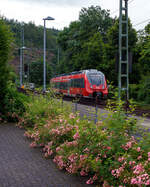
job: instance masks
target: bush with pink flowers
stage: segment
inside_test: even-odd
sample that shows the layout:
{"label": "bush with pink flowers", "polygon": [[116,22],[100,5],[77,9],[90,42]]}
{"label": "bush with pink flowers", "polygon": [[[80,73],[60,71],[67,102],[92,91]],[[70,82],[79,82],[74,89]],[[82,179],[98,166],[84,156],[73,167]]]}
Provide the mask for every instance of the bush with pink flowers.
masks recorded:
{"label": "bush with pink flowers", "polygon": [[[149,145],[150,141],[150,137],[146,130],[141,129],[137,124],[135,118],[127,117],[122,109],[119,103],[115,109],[110,110],[108,116],[104,121],[100,121],[95,124],[93,122],[86,120],[81,120],[78,114],[69,113],[59,108],[54,113],[48,113],[44,122],[44,118],[36,120],[33,128],[31,128],[24,135],[33,139],[30,147],[42,146],[44,154],[46,158],[52,158],[59,168],[65,170],[69,173],[89,177],[86,183],[89,184],[95,183],[101,186],[150,186],[150,149]],[[51,108],[57,108],[55,102],[51,103]],[[141,135],[142,131],[145,133]]]}

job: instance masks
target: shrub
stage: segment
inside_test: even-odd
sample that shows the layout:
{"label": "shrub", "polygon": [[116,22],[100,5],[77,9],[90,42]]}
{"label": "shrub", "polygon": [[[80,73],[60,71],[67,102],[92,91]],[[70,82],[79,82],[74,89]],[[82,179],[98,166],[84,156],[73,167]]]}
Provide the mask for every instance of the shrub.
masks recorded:
{"label": "shrub", "polygon": [[130,94],[129,92],[130,97],[137,101],[141,101],[146,103],[149,104],[150,104],[150,77],[149,75],[147,76],[143,76],[142,81],[141,79],[140,84],[137,85],[135,84],[130,85],[130,90],[129,88]]}
{"label": "shrub", "polygon": [[130,84],[129,87],[129,94],[130,98],[132,98],[136,100],[138,99],[138,95],[139,89],[140,86],[136,84]]}
{"label": "shrub", "polygon": [[25,105],[24,105],[28,100],[27,96],[21,93],[17,92],[16,88],[14,84],[10,83],[7,88],[7,90],[3,103],[4,101],[3,109],[2,118],[7,121],[18,121],[19,117],[21,117],[25,111]]}
{"label": "shrub", "polygon": [[8,26],[5,25],[1,17],[0,19],[0,91],[1,89],[0,98],[0,113],[3,113],[4,99],[7,92],[7,86],[9,78],[9,76],[8,61],[10,57],[10,53],[12,41],[12,35],[8,27]]}
{"label": "shrub", "polygon": [[123,103],[121,102],[116,105],[116,108],[108,108],[109,112],[108,117],[103,122],[99,121],[96,125],[87,120],[80,120],[78,114],[76,114],[65,112],[55,107],[56,103],[51,101],[51,108],[56,108],[53,112],[49,112],[45,122],[41,123],[40,115],[33,127],[24,134],[33,139],[30,147],[42,146],[46,157],[52,157],[54,162],[56,163],[59,169],[64,169],[70,173],[89,177],[87,184],[97,183],[104,186],[117,186],[121,185],[130,186],[150,185],[149,169],[150,165],[150,150],[149,146],[150,140],[149,135],[145,130],[143,136],[138,133],[143,131],[136,123],[136,119],[126,116],[122,108]]}
{"label": "shrub", "polygon": [[138,96],[138,100],[144,101],[149,104],[150,104],[150,76],[148,75],[149,76],[144,76],[140,82]]}
{"label": "shrub", "polygon": [[[42,125],[46,123],[49,118],[54,118],[60,114],[63,113],[62,106],[62,102],[56,99],[52,99],[49,95],[42,96],[44,95],[37,95],[39,96],[32,95],[31,98],[30,102],[29,102],[25,104],[25,108],[26,112],[25,112],[23,117],[21,119],[19,123],[20,124],[24,125],[25,128],[31,127],[31,128],[36,124]],[[51,93],[50,94],[51,96]]]}

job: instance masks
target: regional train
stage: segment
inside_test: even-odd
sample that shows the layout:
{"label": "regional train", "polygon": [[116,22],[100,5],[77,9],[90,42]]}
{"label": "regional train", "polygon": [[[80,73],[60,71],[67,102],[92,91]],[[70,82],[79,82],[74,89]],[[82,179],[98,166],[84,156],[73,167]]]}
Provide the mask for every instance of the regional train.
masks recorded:
{"label": "regional train", "polygon": [[95,69],[91,69],[87,70],[84,70],[73,72],[66,74],[62,74],[55,77],[50,80],[50,83],[55,93],[70,96],[77,97],[94,98],[98,97],[99,98],[103,98],[107,97],[108,93],[108,89],[105,77],[103,73],[102,72]]}

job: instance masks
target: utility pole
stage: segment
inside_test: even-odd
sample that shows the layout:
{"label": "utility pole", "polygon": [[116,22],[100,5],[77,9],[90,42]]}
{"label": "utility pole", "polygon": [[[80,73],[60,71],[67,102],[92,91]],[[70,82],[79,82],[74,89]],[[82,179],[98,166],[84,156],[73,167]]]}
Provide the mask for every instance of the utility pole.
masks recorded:
{"label": "utility pole", "polygon": [[22,25],[22,77],[23,75],[22,81],[22,85],[24,82],[24,22]]}
{"label": "utility pole", "polygon": [[47,91],[46,90],[46,21],[49,20],[53,20],[55,19],[49,16],[43,19],[44,21],[44,35],[43,40],[44,38],[43,45],[44,43],[43,48],[43,92]]}
{"label": "utility pole", "polygon": [[58,46],[57,57],[57,63],[59,66],[59,61],[60,51]]}
{"label": "utility pole", "polygon": [[20,87],[22,87],[22,48],[20,46]]}
{"label": "utility pole", "polygon": [[128,0],[120,0],[120,8],[119,25],[119,67],[118,82],[119,94],[119,98],[120,100],[123,92],[124,92],[126,97],[126,101],[128,102],[129,96],[129,72],[128,47]]}
{"label": "utility pole", "polygon": [[22,24],[21,27],[21,39],[20,54],[20,86],[21,88],[23,84],[24,70],[24,24]]}
{"label": "utility pole", "polygon": [[23,60],[24,60],[23,56],[24,52],[23,49],[24,51],[24,24],[22,24],[21,27],[21,39],[20,54],[20,87],[22,87],[23,83],[24,69],[24,65]]}

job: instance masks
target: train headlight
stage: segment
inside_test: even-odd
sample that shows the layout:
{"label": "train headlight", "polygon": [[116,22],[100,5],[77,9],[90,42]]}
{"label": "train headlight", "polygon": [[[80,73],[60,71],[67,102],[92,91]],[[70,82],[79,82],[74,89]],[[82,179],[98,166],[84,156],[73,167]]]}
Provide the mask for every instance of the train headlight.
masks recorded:
{"label": "train headlight", "polygon": [[90,88],[93,89],[93,86],[91,84]]}
{"label": "train headlight", "polygon": [[103,89],[106,87],[103,85],[102,88]]}

